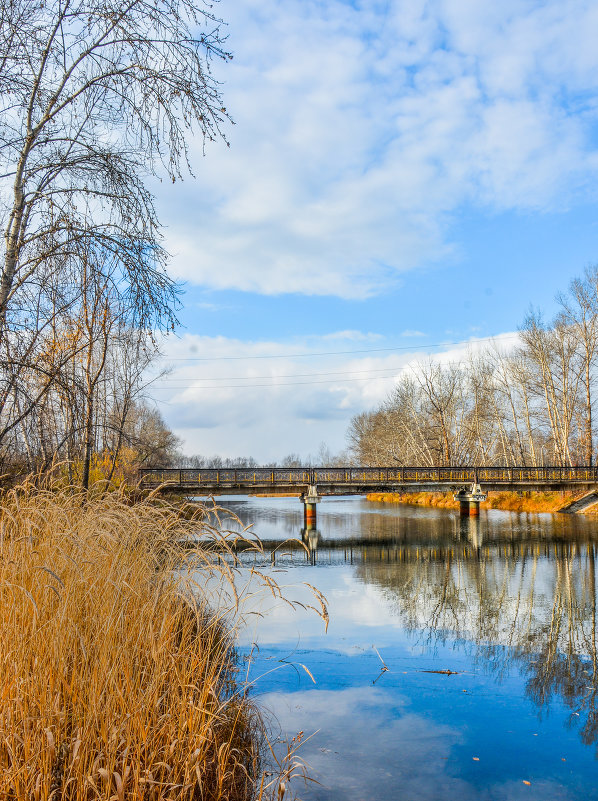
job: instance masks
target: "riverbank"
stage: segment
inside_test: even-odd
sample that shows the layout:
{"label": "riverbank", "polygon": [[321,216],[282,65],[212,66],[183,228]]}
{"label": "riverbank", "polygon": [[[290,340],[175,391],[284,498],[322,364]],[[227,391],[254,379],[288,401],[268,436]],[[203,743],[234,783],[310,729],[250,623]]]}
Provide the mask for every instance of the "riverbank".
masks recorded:
{"label": "riverbank", "polygon": [[250,493],[247,497],[264,498],[286,498],[293,497],[300,498],[302,493],[293,492],[283,493],[285,492],[277,493],[261,492],[263,493]]}
{"label": "riverbank", "polygon": [[254,798],[259,774],[263,728],[258,710],[249,702],[238,681],[233,635],[204,600],[200,587],[180,581],[184,559],[200,560],[203,581],[207,572],[222,581],[215,558],[199,549],[183,552],[177,544],[210,525],[201,509],[186,517],[168,503],[147,499],[133,503],[117,492],[96,500],[81,492],[40,490],[28,485],[5,493],[0,510],[0,681],[3,699],[0,711],[0,797],[18,801],[55,797],[67,801],[91,798],[243,801]]}
{"label": "riverbank", "polygon": [[[496,509],[516,512],[555,513],[567,506],[574,500],[583,496],[585,492],[578,493],[564,492],[531,492],[527,493],[507,492],[489,492],[487,501],[480,504],[480,509]],[[460,504],[453,499],[453,493],[433,493],[422,492],[418,493],[369,493],[366,500],[377,502],[418,505],[437,508],[458,509]],[[584,514],[594,514],[598,513],[597,507],[591,507]]]}

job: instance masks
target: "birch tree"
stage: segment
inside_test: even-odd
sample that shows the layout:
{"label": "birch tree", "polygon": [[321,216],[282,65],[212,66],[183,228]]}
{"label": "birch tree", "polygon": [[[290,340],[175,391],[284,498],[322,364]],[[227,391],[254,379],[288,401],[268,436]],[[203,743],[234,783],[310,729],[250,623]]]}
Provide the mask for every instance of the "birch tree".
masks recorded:
{"label": "birch tree", "polygon": [[570,327],[566,325],[562,319],[557,319],[553,326],[546,325],[538,313],[530,311],[519,332],[527,354],[537,370],[537,380],[536,391],[543,397],[554,450],[554,461],[558,464],[572,464],[571,443],[572,426],[579,390],[582,371],[579,361],[576,340]]}
{"label": "birch tree", "polygon": [[227,58],[218,22],[208,6],[195,0],[0,0],[1,41],[0,74],[0,191],[4,204],[4,247],[0,277],[0,344],[6,339],[7,329],[26,326],[19,294],[44,271],[52,275],[75,248],[99,247],[119,261],[122,292],[132,298],[140,324],[172,323],[175,286],[164,270],[166,255],[161,247],[159,225],[146,179],[161,172],[174,181],[188,165],[188,135],[194,131],[206,140],[219,136],[226,113],[209,67],[211,57]]}
{"label": "birch tree", "polygon": [[582,434],[584,462],[591,466],[594,462],[593,429],[594,388],[595,380],[594,370],[598,353],[598,267],[594,266],[586,269],[582,278],[575,279],[571,282],[568,293],[559,295],[558,299],[561,307],[561,324],[569,328],[576,339],[581,363],[580,377],[583,390],[583,430]]}

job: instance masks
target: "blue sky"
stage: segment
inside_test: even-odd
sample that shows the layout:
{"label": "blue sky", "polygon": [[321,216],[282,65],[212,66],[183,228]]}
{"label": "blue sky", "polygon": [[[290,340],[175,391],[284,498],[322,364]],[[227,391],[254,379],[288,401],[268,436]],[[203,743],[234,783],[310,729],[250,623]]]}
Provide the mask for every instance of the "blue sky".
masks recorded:
{"label": "blue sky", "polygon": [[192,143],[193,179],[156,186],[158,211],[164,223],[172,274],[185,284],[180,331],[164,343],[165,360],[174,370],[153,392],[165,417],[191,453],[255,456],[263,460],[316,452],[321,441],[340,451],[351,416],[383,400],[403,366],[429,352],[459,359],[465,346],[443,346],[501,336],[506,346],[531,303],[552,314],[555,294],[598,258],[597,198],[598,148],[598,4],[579,0],[538,2],[469,0],[342,2],[338,0],[223,0],[217,8],[226,23],[233,63],[213,66],[235,124],[225,131],[231,145]]}

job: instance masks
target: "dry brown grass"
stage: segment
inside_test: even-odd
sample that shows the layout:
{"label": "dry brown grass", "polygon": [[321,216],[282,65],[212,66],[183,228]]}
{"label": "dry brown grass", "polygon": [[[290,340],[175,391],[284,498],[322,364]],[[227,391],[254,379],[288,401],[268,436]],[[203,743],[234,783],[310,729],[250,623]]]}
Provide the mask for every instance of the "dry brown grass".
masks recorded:
{"label": "dry brown grass", "polygon": [[488,494],[488,499],[480,508],[497,509],[519,512],[557,512],[569,504],[576,497],[572,493],[550,492],[533,492],[522,494],[511,492],[496,492]]}
{"label": "dry brown grass", "polygon": [[[0,799],[7,801],[166,799],[236,800],[252,798],[259,783],[260,738],[264,735],[258,714],[236,684],[233,645],[221,621],[203,603],[183,594],[176,577],[183,551],[175,544],[207,524],[200,514],[181,516],[175,507],[149,499],[132,505],[119,493],[96,499],[67,491],[42,490],[27,484],[4,495],[0,516]],[[204,574],[216,571],[214,556],[199,550],[186,555],[202,561]]]}
{"label": "dry brown grass", "polygon": [[[557,512],[583,493],[539,492],[520,493],[514,492],[489,492],[487,501],[480,504],[480,509],[495,509],[518,512]],[[421,492],[419,493],[372,493],[367,495],[367,499],[372,501],[405,504],[413,504],[438,508],[459,509],[459,503],[453,500],[453,493],[433,493]]]}
{"label": "dry brown grass", "polygon": [[407,493],[387,493],[380,492],[367,494],[367,500],[379,502],[392,503],[411,505],[419,505],[440,508],[459,508],[459,503],[454,501],[452,493],[431,493],[427,492]]}

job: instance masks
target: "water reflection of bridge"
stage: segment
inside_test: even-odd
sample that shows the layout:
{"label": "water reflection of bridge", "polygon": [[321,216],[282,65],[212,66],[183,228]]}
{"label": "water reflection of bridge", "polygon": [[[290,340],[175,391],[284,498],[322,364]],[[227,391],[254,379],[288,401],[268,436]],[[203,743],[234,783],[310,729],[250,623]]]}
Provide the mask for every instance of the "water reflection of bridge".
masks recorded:
{"label": "water reflection of bridge", "polygon": [[[502,535],[484,539],[485,526],[478,518],[454,518],[453,537],[441,535],[428,542],[420,537],[414,539],[412,534],[382,534],[375,536],[325,538],[318,529],[301,529],[300,537],[283,540],[261,540],[262,552],[272,563],[293,562],[309,562],[313,564],[356,564],[361,562],[378,563],[448,563],[502,559],[515,560],[534,558],[553,559],[574,558],[589,545],[598,545],[598,539],[589,538],[554,540],[543,539],[533,532],[528,539]],[[252,548],[246,551],[255,559],[260,559],[259,555]],[[238,547],[239,556],[246,549],[242,543]]]}

